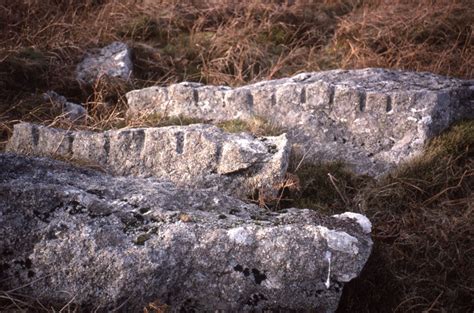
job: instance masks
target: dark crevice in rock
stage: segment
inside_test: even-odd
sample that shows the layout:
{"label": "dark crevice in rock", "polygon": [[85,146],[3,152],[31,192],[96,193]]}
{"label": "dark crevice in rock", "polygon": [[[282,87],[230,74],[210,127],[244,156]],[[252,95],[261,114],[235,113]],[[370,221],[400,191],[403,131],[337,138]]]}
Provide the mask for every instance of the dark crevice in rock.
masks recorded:
{"label": "dark crevice in rock", "polygon": [[151,209],[148,207],[144,207],[139,209],[140,214],[144,214],[148,213]]}
{"label": "dark crevice in rock", "polygon": [[232,177],[236,177],[242,175],[246,173],[250,173],[252,168],[252,166],[250,167],[244,168],[240,168],[236,170],[231,172],[227,172],[222,174],[223,176]]}
{"label": "dark crevice in rock", "polygon": [[306,103],[306,89],[307,88],[303,87],[300,94],[300,103],[302,104]]}
{"label": "dark crevice in rock", "polygon": [[195,105],[198,106],[199,98],[199,93],[197,89],[193,89],[193,100]]}
{"label": "dark crevice in rock", "polygon": [[67,135],[68,145],[68,149],[67,154],[70,156],[74,155],[73,154],[73,150],[74,138],[75,140],[74,134],[70,133],[68,134]]}
{"label": "dark crevice in rock", "polygon": [[331,111],[334,105],[335,91],[335,87],[333,86],[329,86],[329,102],[328,104]]}
{"label": "dark crevice in rock", "polygon": [[105,153],[104,158],[104,163],[107,163],[109,158],[110,150],[110,137],[108,133],[104,133],[104,143],[103,148]]}
{"label": "dark crevice in rock", "polygon": [[272,93],[271,98],[271,105],[272,107],[276,106],[277,100],[276,102],[276,97],[275,93]]}
{"label": "dark crevice in rock", "polygon": [[33,142],[32,141],[33,146],[37,146],[39,141],[39,131],[37,127],[35,126],[34,125],[31,129],[32,140]]}
{"label": "dark crevice in rock", "polygon": [[176,152],[177,154],[181,154],[183,153],[184,145],[184,136],[183,132],[178,132],[175,134],[176,140]]}
{"label": "dark crevice in rock", "polygon": [[388,97],[387,95],[386,111],[388,113],[392,111],[392,99],[390,95]]}
{"label": "dark crevice in rock", "polygon": [[105,190],[97,189],[88,189],[87,192],[96,196],[100,199],[105,199]]}
{"label": "dark crevice in rock", "polygon": [[253,112],[254,104],[254,98],[252,94],[252,93],[249,92],[247,96],[247,100],[248,106],[251,112],[252,110]]}
{"label": "dark crevice in rock", "polygon": [[366,108],[366,93],[362,91],[362,92],[359,93],[359,110],[360,112],[364,112]]}
{"label": "dark crevice in rock", "polygon": [[137,149],[136,147],[137,152],[141,153],[143,151],[144,147],[146,133],[145,132],[143,129],[136,129],[138,130],[134,131],[132,135],[133,141],[137,142],[136,143]]}

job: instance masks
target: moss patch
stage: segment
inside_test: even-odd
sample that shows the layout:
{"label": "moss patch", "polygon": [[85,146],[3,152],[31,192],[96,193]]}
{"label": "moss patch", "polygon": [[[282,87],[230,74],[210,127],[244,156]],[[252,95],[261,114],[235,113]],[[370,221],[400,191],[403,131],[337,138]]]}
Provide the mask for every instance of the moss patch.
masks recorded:
{"label": "moss patch", "polygon": [[203,119],[186,116],[185,115],[169,116],[158,113],[154,113],[146,116],[143,120],[138,121],[140,126],[155,127],[161,127],[179,125],[177,126],[182,126],[207,122]]}

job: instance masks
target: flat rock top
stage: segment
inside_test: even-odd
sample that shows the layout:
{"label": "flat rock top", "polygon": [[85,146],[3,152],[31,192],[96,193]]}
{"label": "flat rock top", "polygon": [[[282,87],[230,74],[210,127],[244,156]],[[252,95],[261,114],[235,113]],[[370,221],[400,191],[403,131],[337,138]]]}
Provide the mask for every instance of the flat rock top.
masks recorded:
{"label": "flat rock top", "polygon": [[468,81],[434,74],[426,72],[411,72],[399,70],[393,70],[378,68],[365,68],[367,69],[347,70],[334,70],[299,74],[288,79],[295,82],[310,83],[320,80],[339,85],[364,88],[367,91],[387,92],[402,91],[411,91],[428,90],[437,91],[448,90],[465,86],[470,86],[474,87],[474,81]]}
{"label": "flat rock top", "polygon": [[[366,69],[344,70],[340,69],[316,72],[304,72],[291,77],[272,80],[267,80],[243,86],[237,87],[234,89],[245,88],[250,88],[273,85],[279,85],[287,83],[291,83],[308,84],[320,81],[326,82],[338,86],[356,87],[369,91],[376,91],[382,93],[405,91],[424,91],[428,90],[435,91],[445,91],[460,88],[474,88],[474,80],[464,80],[451,77],[443,76],[427,72],[412,72],[400,70],[377,68],[364,68]],[[230,87],[206,85],[200,83],[188,82],[181,82],[180,85],[192,87],[220,87],[223,91],[232,89]]]}

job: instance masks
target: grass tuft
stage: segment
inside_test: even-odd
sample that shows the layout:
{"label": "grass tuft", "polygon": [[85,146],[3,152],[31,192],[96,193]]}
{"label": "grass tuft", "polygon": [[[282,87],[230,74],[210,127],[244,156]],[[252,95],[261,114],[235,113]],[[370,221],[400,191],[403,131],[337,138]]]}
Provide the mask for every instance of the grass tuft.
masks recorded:
{"label": "grass tuft", "polygon": [[221,128],[225,131],[231,133],[248,132],[253,134],[257,136],[277,136],[283,134],[284,130],[280,127],[269,121],[259,116],[256,116],[248,120],[244,120],[238,119],[230,120],[218,123],[217,126]]}

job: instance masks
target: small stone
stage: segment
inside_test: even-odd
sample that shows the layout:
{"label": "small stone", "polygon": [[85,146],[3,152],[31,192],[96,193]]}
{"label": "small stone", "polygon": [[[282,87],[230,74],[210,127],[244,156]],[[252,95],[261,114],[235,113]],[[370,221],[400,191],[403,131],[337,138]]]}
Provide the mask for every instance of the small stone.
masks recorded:
{"label": "small stone", "polygon": [[87,112],[85,108],[81,105],[67,101],[67,100],[64,96],[60,95],[53,91],[48,91],[43,94],[43,99],[47,101],[51,101],[52,104],[59,107],[62,110],[64,117],[74,123],[84,123],[87,117]]}
{"label": "small stone", "polygon": [[90,51],[80,64],[79,63],[76,70],[77,74],[77,79],[81,82],[89,84],[94,84],[101,76],[116,77],[124,80],[128,80],[131,78],[133,65],[131,59],[131,50],[124,42],[114,42],[109,45],[99,50]]}

